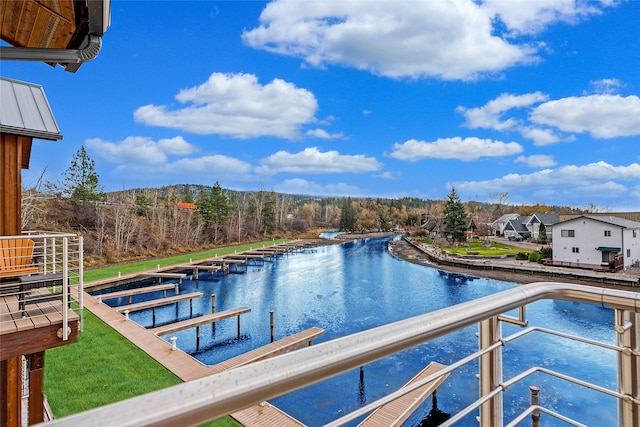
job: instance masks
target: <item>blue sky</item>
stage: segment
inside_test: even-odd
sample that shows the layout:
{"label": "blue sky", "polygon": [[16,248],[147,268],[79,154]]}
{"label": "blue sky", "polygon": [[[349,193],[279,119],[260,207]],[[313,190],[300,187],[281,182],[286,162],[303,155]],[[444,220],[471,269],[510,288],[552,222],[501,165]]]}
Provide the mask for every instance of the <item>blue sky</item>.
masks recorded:
{"label": "blue sky", "polygon": [[74,74],[41,63],[2,61],[1,76],[42,84],[64,138],[60,142],[35,141],[30,170],[23,172],[23,183],[28,186],[46,169],[45,180],[59,180],[82,144],[95,161],[101,184],[106,191],[174,184],[219,184],[233,190],[274,190],[278,192],[362,197],[413,197],[444,199],[454,185],[463,200],[493,201],[498,193],[508,193],[509,203],[585,206],[594,205],[603,211],[640,210],[640,2],[548,0],[422,1],[292,1],[257,2],[235,1],[112,1],[111,23],[99,55]]}

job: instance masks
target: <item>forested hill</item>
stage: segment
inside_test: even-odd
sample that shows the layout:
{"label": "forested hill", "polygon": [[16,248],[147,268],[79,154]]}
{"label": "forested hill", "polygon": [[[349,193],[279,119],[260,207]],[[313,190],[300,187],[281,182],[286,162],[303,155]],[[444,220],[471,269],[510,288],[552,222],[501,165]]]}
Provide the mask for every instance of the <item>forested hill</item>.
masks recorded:
{"label": "forested hill", "polygon": [[[283,194],[261,189],[257,191],[235,191],[221,188],[217,183],[213,186],[185,185],[136,189],[100,194],[100,198],[87,195],[86,191],[48,192],[25,191],[23,199],[23,228],[56,231],[73,231],[84,235],[85,258],[92,263],[116,262],[208,248],[231,243],[262,240],[274,237],[292,237],[314,235],[321,229],[338,229],[358,231],[382,231],[417,228],[425,218],[442,216],[445,201],[405,197],[397,199],[334,197]],[[516,212],[525,215],[537,212],[569,213],[578,210],[563,207],[533,206],[514,206],[507,203],[485,203],[469,201],[463,204],[467,216],[472,216],[481,233],[486,232],[486,225],[504,213]]]}

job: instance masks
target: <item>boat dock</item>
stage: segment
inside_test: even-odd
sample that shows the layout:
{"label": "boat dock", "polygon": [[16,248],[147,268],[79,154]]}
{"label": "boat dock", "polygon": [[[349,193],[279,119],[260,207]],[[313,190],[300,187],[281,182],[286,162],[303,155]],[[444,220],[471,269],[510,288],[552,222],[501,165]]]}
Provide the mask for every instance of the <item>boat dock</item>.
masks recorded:
{"label": "boat dock", "polygon": [[282,354],[296,349],[301,347],[310,345],[313,340],[318,338],[326,333],[323,328],[313,327],[306,330],[276,341],[248,352],[227,360],[211,367],[212,372],[217,373],[230,369],[242,366]]}
{"label": "boat dock", "polygon": [[166,299],[167,294],[166,291],[174,288],[174,293],[177,295],[179,292],[179,288],[178,284],[166,284],[164,285],[157,285],[131,289],[120,291],[113,292],[97,295],[96,298],[101,302],[107,299],[113,299],[123,297],[129,297],[129,304],[133,303],[132,302],[132,296],[155,292],[163,291],[163,295]]}
{"label": "boat dock", "polygon": [[162,306],[180,302],[180,301],[189,300],[191,305],[193,300],[203,296],[203,292],[195,292],[187,294],[177,295],[165,298],[157,299],[119,306],[114,308],[117,312],[121,313],[138,311]]}
{"label": "boat dock", "polygon": [[[435,392],[440,385],[446,380],[449,374],[447,373],[440,376],[388,403],[381,406],[375,410],[364,420],[359,425],[359,427],[384,427],[401,426],[404,421],[425,401],[428,396]],[[404,385],[401,389],[406,388],[433,375],[446,368],[446,366],[435,362],[431,362],[420,372]]]}

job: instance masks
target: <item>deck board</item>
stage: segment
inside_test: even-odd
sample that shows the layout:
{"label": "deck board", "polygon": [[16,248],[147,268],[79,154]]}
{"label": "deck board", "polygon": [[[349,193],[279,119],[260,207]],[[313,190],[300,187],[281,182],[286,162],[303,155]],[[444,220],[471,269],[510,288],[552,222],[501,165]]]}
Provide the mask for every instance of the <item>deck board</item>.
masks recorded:
{"label": "deck board", "polygon": [[238,367],[282,354],[308,344],[313,340],[321,336],[326,332],[323,328],[313,327],[276,341],[248,352],[232,358],[215,365],[211,366],[211,370],[215,373]]}
{"label": "deck board", "polygon": [[304,424],[267,402],[263,402],[260,404],[232,414],[232,417],[245,426],[274,427],[304,427]]}
{"label": "deck board", "polygon": [[131,289],[101,294],[95,296],[100,300],[111,299],[130,296],[162,291],[164,291],[177,288],[178,284],[167,284],[163,285],[154,285]]}
{"label": "deck board", "polygon": [[199,298],[203,296],[203,292],[193,292],[195,293],[184,294],[175,296],[136,303],[115,307],[115,310],[121,313],[128,310],[130,312],[144,310],[149,308],[153,308],[171,304],[186,300],[190,300]]}
{"label": "deck board", "polygon": [[240,307],[206,315],[171,323],[158,327],[149,329],[155,334],[159,336],[166,335],[172,333],[177,332],[206,324],[213,323],[229,318],[241,315],[251,311],[248,307]]}
{"label": "deck board", "polygon": [[[376,409],[364,420],[359,425],[359,427],[385,427],[400,426],[424,401],[431,394],[445,381],[449,375],[448,373],[430,382]],[[401,388],[405,388],[442,370],[446,368],[446,366],[436,362],[431,362],[420,372]]]}

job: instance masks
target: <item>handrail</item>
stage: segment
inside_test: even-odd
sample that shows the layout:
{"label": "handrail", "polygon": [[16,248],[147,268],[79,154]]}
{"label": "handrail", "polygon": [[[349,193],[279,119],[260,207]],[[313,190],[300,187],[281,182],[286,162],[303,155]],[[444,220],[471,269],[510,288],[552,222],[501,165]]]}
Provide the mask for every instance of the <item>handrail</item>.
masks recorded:
{"label": "handrail", "polygon": [[636,312],[640,311],[640,295],[635,292],[555,282],[538,282],[509,290],[322,343],[274,358],[171,387],[54,421],[47,425],[128,426],[155,426],[194,425],[226,415],[370,363],[390,355],[477,323],[518,307],[543,299],[557,299],[600,304],[605,307]]}

